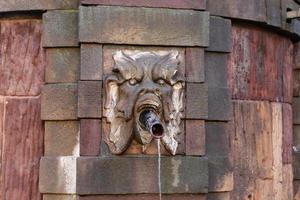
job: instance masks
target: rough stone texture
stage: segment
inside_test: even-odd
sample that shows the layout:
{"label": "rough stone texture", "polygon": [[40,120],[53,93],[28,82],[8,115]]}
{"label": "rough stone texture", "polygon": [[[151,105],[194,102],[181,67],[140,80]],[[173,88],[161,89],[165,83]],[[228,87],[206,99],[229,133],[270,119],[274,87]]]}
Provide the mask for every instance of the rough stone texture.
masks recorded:
{"label": "rough stone texture", "polygon": [[227,19],[225,19],[218,17],[211,16],[210,19],[210,33],[209,42],[210,40],[209,46],[206,50],[206,51],[223,52],[231,52],[232,47],[231,32],[231,21]]}
{"label": "rough stone texture", "polygon": [[160,9],[124,7],[109,7],[105,6],[93,7],[86,7],[80,6],[80,26],[79,35],[81,42],[94,42],[103,43],[126,44],[151,45],[193,46],[208,46],[209,39],[208,29],[209,31],[209,16],[208,12],[182,10]]}
{"label": "rough stone texture", "polygon": [[94,44],[81,44],[81,49],[80,47],[81,53],[81,59],[80,78],[82,80],[102,80],[102,45]]}
{"label": "rough stone texture", "polygon": [[80,59],[80,55],[79,48],[49,48],[46,50],[47,58],[46,76],[45,78],[47,83],[60,83],[77,82],[79,77]]}
{"label": "rough stone texture", "polygon": [[299,150],[300,150],[300,126],[298,125],[294,125],[293,128],[293,146]]}
{"label": "rough stone texture", "polygon": [[207,199],[208,200],[230,200],[230,192],[219,192],[215,193],[209,193]]}
{"label": "rough stone texture", "polygon": [[257,21],[262,21],[260,22],[266,21],[266,5],[265,0],[255,0],[251,1],[237,0],[224,0],[220,1],[214,0],[208,0],[207,4],[207,8],[211,15],[223,16],[228,17],[235,18],[252,20]]}
{"label": "rough stone texture", "polygon": [[[15,20],[0,20],[0,60],[1,60],[0,67],[0,95],[4,95],[11,96],[15,95],[22,96],[35,96],[40,94],[41,86],[44,81],[45,53],[41,46],[42,25],[41,20]],[[2,9],[1,4],[0,9]]]}
{"label": "rough stone texture", "polygon": [[45,124],[45,151],[44,155],[47,156],[79,156],[79,125],[78,121],[46,121]]}
{"label": "rough stone texture", "polygon": [[294,59],[295,63],[294,68],[296,69],[300,69],[300,42],[298,42],[294,44],[294,58],[295,60]]}
{"label": "rough stone texture", "polygon": [[77,84],[49,84],[44,86],[42,93],[42,99],[41,116],[43,120],[68,120],[77,119]]}
{"label": "rough stone texture", "polygon": [[207,122],[205,123],[206,131],[206,154],[209,158],[212,157],[220,156],[225,157],[229,155],[229,149],[230,145],[229,138],[229,132],[228,123],[222,122]]}
{"label": "rough stone texture", "polygon": [[294,124],[298,124],[299,126],[300,122],[300,98],[298,97],[299,98],[294,98],[293,101],[293,122]]}
{"label": "rough stone texture", "polygon": [[209,86],[214,87],[226,87],[228,86],[227,81],[227,66],[228,54],[221,53],[207,52],[205,54],[205,74],[206,80]]}
{"label": "rough stone texture", "polygon": [[185,149],[186,155],[195,155],[193,156],[205,155],[205,121],[203,120],[185,120],[186,134],[185,145],[186,143],[186,151]]}
{"label": "rough stone texture", "polygon": [[267,18],[266,20],[269,25],[278,26],[276,27],[281,27],[282,25],[282,13],[284,13],[281,9],[281,0],[265,0],[266,4],[266,10]]}
{"label": "rough stone texture", "polygon": [[[157,157],[118,157],[114,158],[104,157],[95,157],[93,158],[79,158],[77,161],[78,165],[77,180],[77,191],[79,195],[88,194],[117,194],[152,193],[157,193],[158,189],[157,180],[158,182],[157,169]],[[161,157],[161,173],[162,193],[207,193],[208,184],[207,158],[191,157]]]}
{"label": "rough stone texture", "polygon": [[73,195],[53,195],[55,194],[51,195],[45,194],[43,196],[43,200],[79,200],[79,196]]}
{"label": "rough stone texture", "polygon": [[290,104],[282,104],[282,108],[283,126],[283,150],[282,155],[283,163],[286,164],[291,164],[292,162],[292,155],[293,137],[293,123],[292,108]]}
{"label": "rough stone texture", "polygon": [[232,104],[230,96],[230,89],[228,88],[214,87],[209,87],[208,90],[208,119],[211,120],[229,121],[232,117]]}
{"label": "rough stone texture", "polygon": [[[260,100],[281,101],[290,102],[291,95],[292,91],[291,78],[291,63],[292,58],[291,47],[292,43],[289,39],[275,33],[271,33],[261,28],[242,25],[235,25],[233,28],[233,50],[228,63],[228,68],[229,80],[233,97],[234,99],[249,100]],[[285,76],[282,75],[286,72]]]}
{"label": "rough stone texture", "polygon": [[95,119],[81,119],[80,122],[80,155],[83,156],[98,156],[100,153],[101,130],[101,120]]}
{"label": "rough stone texture", "polygon": [[232,166],[228,157],[209,157],[209,192],[219,192],[232,191],[234,183],[233,179],[233,175]]}
{"label": "rough stone texture", "polygon": [[189,119],[207,119],[208,115],[208,88],[206,84],[188,83],[186,85],[186,118]]}
{"label": "rough stone texture", "polygon": [[[159,200],[159,198],[158,194],[143,194],[139,195],[98,195],[92,196],[94,195],[88,196],[80,196],[79,200]],[[163,200],[207,200],[206,195],[202,194],[194,194],[196,195],[190,194],[177,194],[167,195],[166,194],[162,195],[162,197]]]}
{"label": "rough stone texture", "polygon": [[38,10],[44,10],[63,9],[76,9],[78,6],[78,0],[29,0],[11,0],[7,1],[5,0],[1,0],[0,3],[0,10],[1,12],[14,11],[19,11]]}
{"label": "rough stone texture", "polygon": [[205,81],[204,61],[204,49],[202,48],[186,48],[186,54],[185,58],[186,64],[185,70],[186,68],[186,80],[187,82],[191,82],[200,83]]}
{"label": "rough stone texture", "polygon": [[[293,199],[293,192],[294,194],[293,187],[293,169],[292,164],[284,164],[283,167],[283,180],[282,184],[283,188],[282,199],[285,199],[290,200],[288,199]],[[297,200],[296,198],[295,200]]]}
{"label": "rough stone texture", "polygon": [[79,81],[78,90],[78,117],[81,118],[101,118],[102,112],[101,113],[102,105],[101,107],[102,99],[102,81]]}
{"label": "rough stone texture", "polygon": [[39,189],[41,193],[71,194],[76,194],[76,157],[70,156],[60,157],[42,157],[40,162]]}
{"label": "rough stone texture", "polygon": [[[0,199],[23,199],[40,200],[41,196],[38,190],[39,170],[39,162],[40,158],[43,154],[43,127],[42,122],[40,119],[40,98],[38,97],[30,98],[6,97],[0,100],[1,105],[0,112],[0,120],[1,118],[0,127],[0,155],[1,159],[0,164]],[[5,107],[2,105],[5,101]]]}
{"label": "rough stone texture", "polygon": [[44,26],[43,37],[43,46],[46,47],[71,47],[78,46],[78,11],[68,10],[66,11],[49,11],[44,14],[43,15],[43,22]]}
{"label": "rough stone texture", "polygon": [[299,151],[295,152],[293,154],[293,173],[294,179],[299,180],[300,180],[300,155]]}
{"label": "rough stone texture", "polygon": [[206,6],[206,0],[174,0],[170,1],[166,0],[150,0],[152,1],[144,0],[138,0],[140,1],[132,0],[81,0],[82,5],[83,4],[102,5],[128,6],[135,7],[146,7],[167,8],[173,8],[186,9],[190,9],[205,10]]}
{"label": "rough stone texture", "polygon": [[300,95],[300,70],[296,69],[298,70],[293,70],[293,96],[295,97],[299,97]]}

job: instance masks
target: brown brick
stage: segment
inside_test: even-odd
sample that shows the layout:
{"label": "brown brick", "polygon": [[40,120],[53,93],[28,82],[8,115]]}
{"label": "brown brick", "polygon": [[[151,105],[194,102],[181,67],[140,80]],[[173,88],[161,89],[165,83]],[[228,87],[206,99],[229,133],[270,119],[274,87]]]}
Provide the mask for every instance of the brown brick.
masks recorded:
{"label": "brown brick", "polygon": [[43,196],[43,200],[79,200],[79,196],[73,195],[66,195],[58,194],[60,195],[50,194],[44,194]]}
{"label": "brown brick", "polygon": [[80,6],[80,29],[79,33],[81,42],[94,42],[103,43],[126,44],[151,45],[163,45],[186,46],[207,46],[209,41],[208,35],[209,13],[205,12],[186,10],[158,9],[146,8],[122,7],[110,7],[106,6],[92,7],[86,7]]}
{"label": "brown brick", "polygon": [[293,110],[293,123],[296,124],[300,124],[300,97],[296,97],[298,98],[293,98],[293,102],[292,106]]}
{"label": "brown brick", "polygon": [[209,86],[216,87],[227,87],[227,66],[228,54],[211,52],[206,52],[205,55],[205,72],[206,82],[207,82]]}
{"label": "brown brick", "polygon": [[67,156],[65,157],[42,157],[40,164],[39,187],[40,193],[71,194],[76,194],[76,157]]}
{"label": "brown brick", "polygon": [[38,10],[44,10],[63,9],[76,9],[78,6],[78,0],[66,0],[62,1],[58,0],[42,0],[44,1],[38,0],[12,0],[8,1],[0,1],[0,10],[1,12],[14,11],[19,11]]}
{"label": "brown brick", "polygon": [[45,156],[79,156],[79,125],[78,121],[46,121],[45,124]]}
{"label": "brown brick", "polygon": [[234,182],[233,179],[233,175],[232,166],[230,162],[229,157],[209,157],[209,192],[221,192],[232,191]]}
{"label": "brown brick", "polygon": [[71,11],[73,10],[65,11],[61,11],[55,10],[57,11],[49,11],[44,14],[43,15],[44,32],[43,33],[43,43],[44,47],[67,47],[78,46],[78,11]]}
{"label": "brown brick", "polygon": [[208,90],[208,119],[211,120],[229,121],[232,117],[232,105],[229,88],[213,87],[209,87]]}
{"label": "brown brick", "polygon": [[79,48],[49,48],[46,50],[47,56],[46,78],[46,82],[51,83],[63,83],[74,82],[78,81],[80,64],[80,55]]}
{"label": "brown brick", "polygon": [[82,80],[102,80],[102,45],[94,44],[81,44],[81,59],[80,78]]}
{"label": "brown brick", "polygon": [[45,58],[45,52],[41,46],[42,26],[41,20],[23,20],[1,20],[0,23],[1,28],[0,37],[1,42],[0,44],[1,52],[0,75],[0,95],[9,96],[35,96],[40,94],[42,86],[44,82]]}
{"label": "brown brick", "polygon": [[284,165],[285,164],[290,164],[292,161],[292,155],[293,137],[293,125],[292,108],[290,104],[282,104],[282,108],[283,128],[283,152],[282,157]]}
{"label": "brown brick", "polygon": [[200,83],[205,81],[204,61],[204,49],[202,48],[186,48],[186,72],[186,80],[187,82],[191,82]]}
{"label": "brown brick", "polygon": [[68,120],[77,119],[77,84],[49,84],[44,86],[42,93],[42,99],[41,116],[43,120]]}
{"label": "brown brick", "polygon": [[[138,195],[137,194],[133,195],[96,195],[80,196],[79,200],[157,200],[159,199],[159,195],[157,194],[142,194]],[[207,200],[205,194],[173,194],[169,195],[163,194],[162,197],[163,200]]]}
{"label": "brown brick", "polygon": [[206,1],[204,0],[174,0],[170,1],[152,0],[151,1],[145,0],[138,0],[140,1],[132,0],[81,0],[82,5],[83,4],[102,5],[128,6],[135,7],[145,7],[166,8],[171,8],[190,9],[201,10],[205,10],[206,6]]}
{"label": "brown brick", "polygon": [[102,105],[101,107],[102,91],[102,81],[79,81],[78,90],[79,94],[78,101],[78,117],[81,118],[101,118],[101,113]]}
{"label": "brown brick", "polygon": [[[128,194],[151,193],[158,193],[158,172],[157,157],[80,157],[77,161],[77,193],[81,195],[110,194]],[[162,193],[168,194],[177,193],[206,193],[208,185],[207,162],[207,158],[184,156],[186,157],[161,157],[161,173]]]}
{"label": "brown brick", "polygon": [[231,20],[226,19],[219,17],[211,16],[210,19],[210,34],[209,32],[210,37],[209,42],[210,40],[209,46],[206,50],[206,51],[223,52],[231,52],[232,45],[231,34]]}
{"label": "brown brick", "polygon": [[98,156],[100,153],[101,130],[101,120],[93,119],[81,119],[80,122],[80,155],[83,156]]}
{"label": "brown brick", "polygon": [[230,200],[230,192],[218,192],[214,193],[208,193],[208,195],[207,200]]}
{"label": "brown brick", "polygon": [[185,120],[186,125],[186,155],[205,155],[205,124],[204,120]]}
{"label": "brown brick", "polygon": [[189,119],[207,119],[208,115],[208,88],[206,84],[188,83],[186,85],[186,118]]}

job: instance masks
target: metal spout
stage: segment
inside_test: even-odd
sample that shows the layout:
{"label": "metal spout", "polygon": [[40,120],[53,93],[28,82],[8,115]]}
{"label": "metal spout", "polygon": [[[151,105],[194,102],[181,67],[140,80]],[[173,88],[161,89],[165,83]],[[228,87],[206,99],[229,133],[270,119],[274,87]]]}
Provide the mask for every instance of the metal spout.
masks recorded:
{"label": "metal spout", "polygon": [[147,131],[149,131],[154,138],[158,139],[162,138],[164,134],[164,130],[163,125],[162,125],[160,120],[156,113],[149,109],[144,109],[146,110],[142,111],[139,117],[139,120],[140,122]]}

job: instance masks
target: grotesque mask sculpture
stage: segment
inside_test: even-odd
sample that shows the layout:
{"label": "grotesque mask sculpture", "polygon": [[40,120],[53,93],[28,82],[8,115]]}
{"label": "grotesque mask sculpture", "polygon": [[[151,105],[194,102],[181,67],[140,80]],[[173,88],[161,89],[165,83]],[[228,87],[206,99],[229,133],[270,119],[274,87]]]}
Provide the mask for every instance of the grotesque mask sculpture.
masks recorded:
{"label": "grotesque mask sculpture", "polygon": [[[119,154],[125,151],[128,147],[133,139],[143,145],[147,145],[155,138],[160,138],[165,147],[171,154],[175,155],[178,144],[178,137],[181,133],[180,126],[182,115],[184,107],[183,103],[184,93],[184,81],[183,76],[178,69],[179,64],[178,51],[160,52],[121,51],[120,51],[117,51],[113,56],[114,66],[110,74],[106,77],[104,85],[106,95],[104,109],[104,115],[109,124],[110,130],[106,140],[112,153]],[[150,124],[145,125],[147,119]]]}

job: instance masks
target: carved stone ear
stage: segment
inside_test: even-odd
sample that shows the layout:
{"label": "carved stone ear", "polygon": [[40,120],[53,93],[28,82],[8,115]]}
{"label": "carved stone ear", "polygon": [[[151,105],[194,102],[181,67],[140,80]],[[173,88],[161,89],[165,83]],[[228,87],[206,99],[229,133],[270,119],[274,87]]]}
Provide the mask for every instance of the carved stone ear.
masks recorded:
{"label": "carved stone ear", "polygon": [[120,154],[124,152],[127,148],[132,138],[132,120],[128,121],[123,117],[121,116],[119,112],[116,108],[119,101],[119,90],[118,81],[115,75],[111,75],[106,79],[104,84],[105,86],[105,90],[106,96],[104,110],[104,115],[106,118],[108,123],[110,123],[110,129],[106,139],[107,144],[113,154]]}

